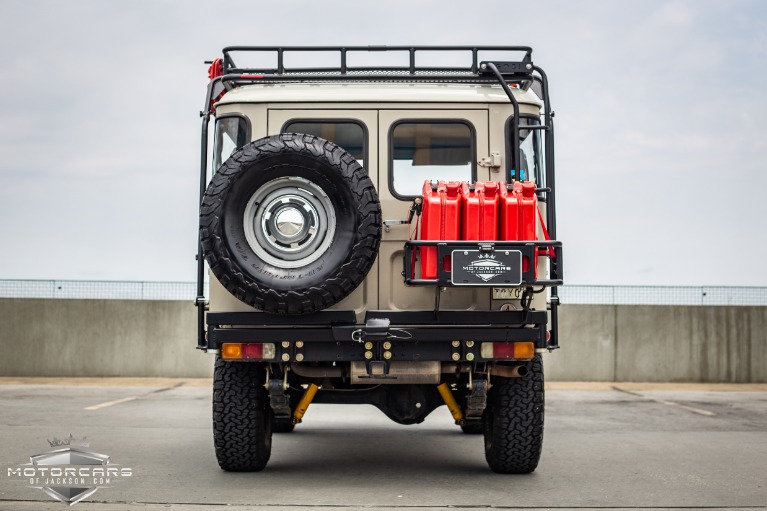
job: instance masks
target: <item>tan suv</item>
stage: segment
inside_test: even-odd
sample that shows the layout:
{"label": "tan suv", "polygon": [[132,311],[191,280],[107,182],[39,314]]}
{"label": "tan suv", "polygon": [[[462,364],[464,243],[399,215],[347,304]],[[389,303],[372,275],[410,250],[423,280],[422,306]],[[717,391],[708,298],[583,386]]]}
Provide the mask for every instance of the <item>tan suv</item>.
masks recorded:
{"label": "tan suv", "polygon": [[[529,473],[536,469],[542,448],[544,404],[542,353],[558,348],[556,288],[562,283],[562,252],[555,231],[553,121],[545,72],[532,63],[530,47],[229,47],[210,65],[208,90],[203,113],[200,188],[200,251],[198,273],[199,349],[216,355],[213,402],[214,443],[219,465],[229,471],[259,471],[269,462],[272,432],[287,433],[300,423],[310,403],[372,404],[399,424],[416,424],[444,403],[465,434],[484,434],[487,462],[492,470],[503,473]],[[210,268],[210,297],[204,297],[205,260]]]}

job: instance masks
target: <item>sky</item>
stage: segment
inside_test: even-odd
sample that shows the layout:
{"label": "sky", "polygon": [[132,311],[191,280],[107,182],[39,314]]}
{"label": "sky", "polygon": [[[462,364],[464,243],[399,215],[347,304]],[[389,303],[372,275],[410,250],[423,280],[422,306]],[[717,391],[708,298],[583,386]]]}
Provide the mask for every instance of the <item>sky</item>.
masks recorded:
{"label": "sky", "polygon": [[765,234],[767,143],[767,3],[762,1],[608,1],[602,0],[517,2],[476,0],[468,3],[453,0],[317,1],[287,0],[283,2],[170,0],[100,1],[0,0],[0,279],[53,279],[194,281],[197,232],[200,118],[207,80],[206,61],[217,57],[225,45],[530,45],[535,63],[547,71],[556,119],[558,238],[564,242],[566,282],[570,284],[767,286],[767,238]]}

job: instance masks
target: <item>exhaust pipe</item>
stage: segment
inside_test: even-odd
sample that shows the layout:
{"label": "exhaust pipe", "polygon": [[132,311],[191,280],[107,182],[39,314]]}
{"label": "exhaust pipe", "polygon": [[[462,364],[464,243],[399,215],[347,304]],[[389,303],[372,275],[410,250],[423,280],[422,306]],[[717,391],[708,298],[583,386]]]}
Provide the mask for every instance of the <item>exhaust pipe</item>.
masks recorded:
{"label": "exhaust pipe", "polygon": [[494,364],[489,366],[488,371],[491,375],[512,378],[524,377],[529,374],[529,370],[528,366],[524,365],[516,366],[506,366]]}

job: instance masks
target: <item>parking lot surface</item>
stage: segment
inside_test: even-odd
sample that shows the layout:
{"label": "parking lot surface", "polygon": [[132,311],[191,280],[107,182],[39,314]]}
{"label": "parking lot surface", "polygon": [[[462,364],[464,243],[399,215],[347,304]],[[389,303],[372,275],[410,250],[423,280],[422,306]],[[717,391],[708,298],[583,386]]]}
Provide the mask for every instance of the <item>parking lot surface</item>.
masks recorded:
{"label": "parking lot surface", "polygon": [[66,507],[13,472],[37,454],[51,450],[49,440],[87,437],[88,450],[110,455],[110,461],[132,471],[76,505],[81,510],[239,510],[258,505],[267,509],[400,509],[404,510],[542,508],[573,509],[652,508],[767,509],[767,386],[649,386],[622,384],[557,384],[547,391],[544,451],[538,470],[527,477],[492,474],[485,464],[482,437],[462,434],[445,407],[438,409],[421,425],[401,426],[389,421],[379,410],[368,406],[312,405],[295,433],[274,435],[271,461],[263,473],[225,473],[218,468],[212,446],[210,382],[195,380],[4,380],[0,381],[0,464],[0,510],[62,509]]}

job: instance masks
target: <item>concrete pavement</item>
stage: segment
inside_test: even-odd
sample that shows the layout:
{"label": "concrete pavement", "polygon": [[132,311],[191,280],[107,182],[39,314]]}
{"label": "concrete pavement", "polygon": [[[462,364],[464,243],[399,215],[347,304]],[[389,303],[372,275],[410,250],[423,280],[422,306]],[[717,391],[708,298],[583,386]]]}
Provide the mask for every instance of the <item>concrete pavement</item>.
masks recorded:
{"label": "concrete pavement", "polygon": [[576,390],[562,383],[548,390],[544,453],[538,470],[530,476],[504,476],[491,473],[484,462],[482,437],[461,434],[443,406],[422,424],[408,427],[394,424],[375,408],[365,406],[311,405],[304,422],[291,434],[275,435],[271,461],[263,473],[229,474],[218,469],[212,447],[208,380],[66,381],[14,381],[0,379],[0,465],[0,510],[62,509],[62,505],[21,479],[8,477],[7,469],[29,462],[29,456],[50,450],[47,439],[71,435],[90,439],[90,450],[110,455],[113,462],[132,469],[133,475],[99,491],[76,507],[82,510],[238,510],[258,505],[270,509],[377,509],[576,508],[730,508],[767,508],[767,390],[762,386],[696,386],[691,390],[672,387],[599,383],[595,390]]}

